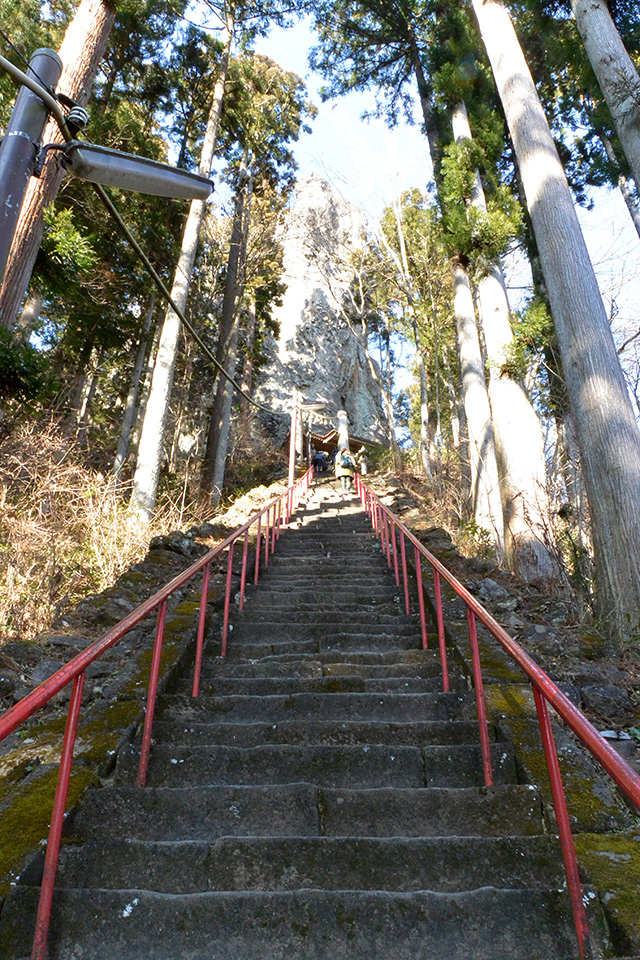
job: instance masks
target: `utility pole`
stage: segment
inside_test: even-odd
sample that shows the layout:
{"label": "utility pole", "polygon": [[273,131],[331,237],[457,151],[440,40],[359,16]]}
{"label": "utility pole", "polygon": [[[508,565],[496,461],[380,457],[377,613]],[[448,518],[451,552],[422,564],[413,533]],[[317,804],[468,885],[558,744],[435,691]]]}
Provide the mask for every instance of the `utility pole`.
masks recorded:
{"label": "utility pole", "polygon": [[337,426],[338,436],[338,449],[346,448],[349,449],[348,416],[346,410],[339,410],[337,414],[338,422]]}
{"label": "utility pole", "polygon": [[[25,86],[21,85],[5,135],[0,146],[0,282],[3,276],[13,237],[29,180],[33,174],[36,160],[40,150],[40,142],[49,114],[46,104],[37,94]],[[27,74],[50,92],[54,91],[62,71],[62,61],[52,49],[40,48],[32,55]]]}
{"label": "utility pole", "polygon": [[295,472],[296,442],[297,436],[297,426],[300,416],[300,393],[294,385],[293,392],[291,415],[290,432],[289,466],[288,479],[288,486],[290,487],[294,484]]}

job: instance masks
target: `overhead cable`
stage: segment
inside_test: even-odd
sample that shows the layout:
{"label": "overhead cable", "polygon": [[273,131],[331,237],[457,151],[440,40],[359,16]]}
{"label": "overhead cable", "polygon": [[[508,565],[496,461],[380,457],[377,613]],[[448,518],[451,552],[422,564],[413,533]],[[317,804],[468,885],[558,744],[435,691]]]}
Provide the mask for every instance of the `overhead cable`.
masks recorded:
{"label": "overhead cable", "polygon": [[[281,416],[283,412],[273,410],[259,403],[243,390],[217,359],[188,319],[172,298],[171,294],[105,191],[101,185],[93,183],[92,186],[103,204],[116,223],[118,227],[148,271],[153,281],[190,334],[218,371],[247,402],[258,409],[275,416]],[[16,80],[26,86],[42,99],[56,120],[64,138],[68,143],[74,139],[67,126],[65,117],[57,101],[48,90],[0,55],[0,65]]]}

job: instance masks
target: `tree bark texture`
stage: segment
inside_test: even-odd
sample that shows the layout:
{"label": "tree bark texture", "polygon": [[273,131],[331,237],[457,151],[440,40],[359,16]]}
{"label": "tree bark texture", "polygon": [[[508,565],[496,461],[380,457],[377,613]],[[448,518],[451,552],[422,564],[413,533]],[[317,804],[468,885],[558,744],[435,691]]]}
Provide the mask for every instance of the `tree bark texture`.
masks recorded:
{"label": "tree bark texture", "polygon": [[[245,338],[245,356],[243,366],[241,389],[244,395],[250,396],[252,388],[254,359],[253,354],[257,321],[255,296],[250,296],[247,305],[247,324]],[[237,440],[245,446],[249,443],[250,431],[251,406],[248,400],[242,399],[238,421]]]}
{"label": "tree bark texture", "polygon": [[498,473],[490,408],[476,321],[471,287],[467,273],[462,265],[452,262],[452,274],[454,290],[454,310],[460,363],[463,401],[467,421],[469,458],[471,473],[472,506],[475,523],[481,529],[488,531],[500,560],[504,558],[504,535]]}
{"label": "tree bark texture", "polygon": [[621,144],[626,156],[636,184],[640,184],[640,78],[612,19],[605,0],[570,0],[578,31],[583,41],[586,52],[610,111]]}
{"label": "tree bark texture", "polygon": [[[55,199],[64,175],[64,170],[58,159],[50,154],[40,178],[31,178],[17,225],[0,293],[0,325],[11,328],[14,324],[28,286],[43,235],[45,210]],[[104,0],[81,0],[75,15],[68,27],[58,53],[64,66],[57,90],[83,106],[87,104],[98,68],[105,51],[109,35],[115,20],[115,5]],[[56,120],[50,120],[44,131],[43,143],[63,141]]]}
{"label": "tree bark texture", "polygon": [[112,477],[117,483],[125,462],[129,446],[129,441],[134,421],[139,386],[147,350],[150,329],[156,302],[156,291],[154,287],[150,294],[144,321],[142,334],[139,343],[132,373],[130,385],[125,404],[125,409],[115,457],[112,469]]}
{"label": "tree bark texture", "polygon": [[[141,520],[148,522],[154,509],[162,458],[163,445],[181,324],[177,314],[168,307],[161,333],[152,382],[141,433],[131,501],[132,508]],[[183,235],[181,250],[171,292],[172,297],[181,311],[185,309],[206,203],[195,199],[191,204]],[[209,177],[214,152],[233,37],[233,20],[230,14],[226,22],[224,38],[225,43],[211,105],[200,160],[199,171],[201,175]]]}
{"label": "tree bark texture", "polygon": [[[559,578],[560,572],[557,562],[548,547],[551,535],[550,511],[547,491],[544,446],[541,424],[521,384],[500,373],[514,339],[510,321],[510,310],[504,275],[498,262],[484,266],[477,284],[481,321],[490,369],[488,385],[499,473],[505,537],[505,549],[508,566],[529,582],[553,581]],[[472,139],[465,103],[461,102],[453,109],[452,122],[455,143]],[[487,213],[486,197],[477,170],[470,202],[479,212]]]}
{"label": "tree bark texture", "polygon": [[32,289],[28,296],[21,314],[16,323],[15,331],[23,342],[28,342],[35,326],[40,317],[44,301],[44,296],[40,291]]}
{"label": "tree bark texture", "polygon": [[542,264],[560,350],[569,399],[577,433],[592,522],[598,613],[609,624],[614,639],[630,635],[638,625],[640,600],[640,436],[598,285],[574,208],[571,194],[531,77],[507,11],[494,0],[472,0],[504,109],[514,146]]}
{"label": "tree bark texture", "polygon": [[[627,208],[636,232],[640,239],[640,206],[637,195],[632,184],[626,176],[620,171],[618,175],[618,185]],[[610,140],[602,130],[598,130],[598,136],[603,146],[608,159],[614,167],[620,170],[620,166],[612,144]]]}
{"label": "tree bark texture", "polygon": [[414,316],[412,323],[416,353],[416,360],[418,368],[420,396],[420,442],[419,447],[420,461],[424,476],[429,479],[433,478],[429,453],[429,421],[427,379],[417,321]]}
{"label": "tree bark texture", "polygon": [[[232,377],[235,373],[239,332],[239,303],[241,296],[241,280],[243,253],[246,249],[245,217],[249,216],[252,179],[247,180],[247,156],[245,155],[240,168],[228,257],[216,358]],[[218,385],[214,399],[201,475],[201,490],[204,495],[210,495],[213,503],[217,504],[221,495],[222,481],[216,486],[215,475],[220,476],[220,465],[216,468],[221,437],[225,435],[225,458],[230,425],[224,426],[224,411],[228,405],[230,417],[232,385],[226,380],[217,375]],[[231,350],[235,348],[235,355],[231,357]],[[222,466],[222,479],[225,472]]]}

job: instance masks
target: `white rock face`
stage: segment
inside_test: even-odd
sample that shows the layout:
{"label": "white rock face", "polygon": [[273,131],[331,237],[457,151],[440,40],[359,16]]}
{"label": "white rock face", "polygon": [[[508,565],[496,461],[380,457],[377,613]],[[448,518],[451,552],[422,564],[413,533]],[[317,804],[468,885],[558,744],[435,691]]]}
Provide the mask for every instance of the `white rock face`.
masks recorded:
{"label": "white rock face", "polygon": [[295,201],[287,217],[283,237],[286,292],[281,306],[273,311],[280,324],[280,338],[267,340],[263,348],[269,359],[260,373],[257,399],[273,409],[290,413],[294,385],[301,392],[305,401],[320,401],[326,404],[325,416],[335,425],[338,408],[347,410],[350,431],[365,438],[386,442],[388,434],[379,389],[369,369],[363,348],[339,312],[339,303],[347,292],[352,273],[347,266],[349,254],[359,246],[365,222],[362,211],[336,194],[326,182],[316,176],[298,180]]}

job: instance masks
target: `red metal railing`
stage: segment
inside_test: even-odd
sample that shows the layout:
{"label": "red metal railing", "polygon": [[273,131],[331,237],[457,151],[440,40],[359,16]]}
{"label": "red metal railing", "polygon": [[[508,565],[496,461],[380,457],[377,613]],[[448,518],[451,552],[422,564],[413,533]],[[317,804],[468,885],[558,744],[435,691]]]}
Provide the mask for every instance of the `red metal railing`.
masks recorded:
{"label": "red metal railing", "polygon": [[239,538],[243,537],[243,553],[240,586],[240,609],[244,604],[250,528],[257,522],[257,537],[254,581],[258,582],[262,519],[266,515],[264,546],[266,565],[281,531],[296,510],[302,496],[307,492],[313,473],[309,470],[281,495],[270,502],[228,537],[167,584],[0,717],[0,742],[8,736],[71,682],[72,690],[67,717],[45,861],[32,955],[32,960],[45,960],[56,874],[84,682],[87,668],[154,611],[158,612],[137,781],[139,787],[145,786],[148,766],[167,604],[171,595],[202,571],[203,577],[197,634],[192,696],[198,696],[202,663],[209,574],[212,561],[228,549],[221,655],[226,656],[227,646],[234,545]]}
{"label": "red metal railing", "polygon": [[478,619],[521,669],[531,683],[549,776],[580,956],[584,960],[590,956],[589,931],[583,899],[576,854],[548,708],[549,703],[560,717],[582,742],[640,812],[640,777],[597,731],[582,712],[574,705],[479,602],[417,539],[362,480],[360,476],[356,474],[356,488],[390,565],[392,550],[397,570],[396,530],[399,536],[406,613],[410,612],[409,585],[406,561],[406,540],[414,545],[416,580],[423,649],[427,649],[427,634],[421,563],[421,558],[427,559],[433,571],[437,627],[441,657],[443,689],[448,691],[449,687],[440,581],[444,579],[466,605],[485,784],[490,787],[493,783],[490,743],[482,680],[481,663],[476,624]]}

